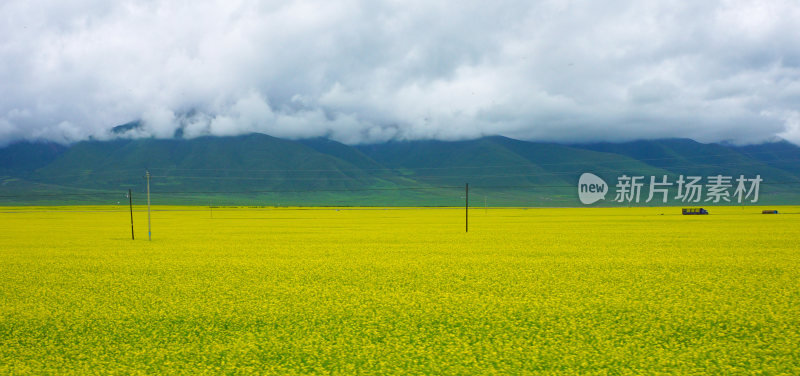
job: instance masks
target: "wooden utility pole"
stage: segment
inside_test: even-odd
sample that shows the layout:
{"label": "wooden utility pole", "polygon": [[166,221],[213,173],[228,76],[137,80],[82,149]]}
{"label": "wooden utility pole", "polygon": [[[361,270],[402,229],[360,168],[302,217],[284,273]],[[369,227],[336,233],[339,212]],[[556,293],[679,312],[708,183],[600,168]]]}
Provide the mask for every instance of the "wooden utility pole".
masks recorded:
{"label": "wooden utility pole", "polygon": [[468,232],[468,218],[469,198],[469,185],[470,184],[466,183],[465,190],[465,232]]}
{"label": "wooden utility pole", "polygon": [[148,217],[148,240],[151,240],[151,224],[150,203],[150,176],[149,170],[146,170],[147,192]]}
{"label": "wooden utility pole", "polygon": [[131,226],[131,232],[132,240],[135,240],[134,235],[134,227],[132,209],[132,192],[130,188],[128,193],[129,201],[130,212]]}

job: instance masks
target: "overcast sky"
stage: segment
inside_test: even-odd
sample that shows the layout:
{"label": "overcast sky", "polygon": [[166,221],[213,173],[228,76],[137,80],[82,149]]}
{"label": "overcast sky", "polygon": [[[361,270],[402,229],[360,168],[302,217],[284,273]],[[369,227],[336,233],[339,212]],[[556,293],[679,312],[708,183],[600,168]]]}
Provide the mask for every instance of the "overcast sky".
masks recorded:
{"label": "overcast sky", "polygon": [[62,142],[109,137],[111,127],[141,118],[143,127],[124,136],[170,137],[181,127],[186,137],[260,132],[284,138],[327,137],[347,143],[379,142],[391,139],[460,139],[499,134],[522,139],[568,142],[628,140],[642,138],[685,137],[705,142],[720,141],[751,143],[782,137],[800,144],[800,3],[795,0],[747,1],[552,0],[548,1],[329,1],[211,1],[3,0],[0,4],[0,144],[22,139],[44,139]]}

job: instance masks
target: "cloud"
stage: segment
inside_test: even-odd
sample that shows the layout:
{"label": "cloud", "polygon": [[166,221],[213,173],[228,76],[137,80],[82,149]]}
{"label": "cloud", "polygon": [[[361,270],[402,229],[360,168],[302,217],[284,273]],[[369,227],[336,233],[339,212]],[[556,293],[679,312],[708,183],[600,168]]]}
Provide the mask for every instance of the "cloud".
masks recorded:
{"label": "cloud", "polygon": [[777,135],[780,136],[779,137],[794,143],[800,145],[800,112],[796,111],[793,111],[784,116],[787,126],[785,131]]}
{"label": "cloud", "polygon": [[800,6],[794,1],[751,2],[738,0],[672,3],[656,1],[617,1],[597,2],[568,0],[479,2],[475,1],[318,1],[106,1],[6,0],[0,10],[0,144],[20,139],[46,139],[61,142],[112,137],[111,127],[140,118],[144,126],[126,137],[173,137],[179,129],[185,137],[263,132],[277,137],[296,138],[324,136],[349,143],[379,142],[391,139],[463,139],[495,134],[534,140],[574,142],[687,136],[701,141],[758,142],[780,136],[798,142],[796,112],[800,99],[800,34],[795,32]]}

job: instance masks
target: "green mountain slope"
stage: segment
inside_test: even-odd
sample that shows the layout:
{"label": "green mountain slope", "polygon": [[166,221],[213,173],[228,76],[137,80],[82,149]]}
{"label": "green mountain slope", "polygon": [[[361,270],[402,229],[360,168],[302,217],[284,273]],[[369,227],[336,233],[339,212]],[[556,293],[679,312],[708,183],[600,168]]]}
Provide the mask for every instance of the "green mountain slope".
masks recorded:
{"label": "green mountain slope", "polygon": [[54,162],[36,171],[33,178],[41,182],[87,187],[121,188],[132,185],[140,185],[146,168],[151,170],[153,187],[178,191],[286,190],[343,189],[386,184],[392,184],[367,175],[361,168],[330,155],[320,153],[299,143],[258,134],[236,137],[205,137],[189,140],[177,139],[163,140],[153,139],[121,140],[110,142],[82,142],[73,146]]}
{"label": "green mountain slope", "polygon": [[485,187],[542,184],[565,184],[566,180],[559,176],[549,176],[547,171],[505,147],[493,138],[484,138],[475,140],[451,142],[436,141],[391,142],[384,144],[358,146],[359,150],[378,162],[413,180],[438,185],[463,185],[467,182],[475,186]]}
{"label": "green mountain slope", "polygon": [[33,142],[21,142],[12,144],[0,149],[0,175],[25,176],[39,168],[43,167],[51,163],[61,154],[68,149],[65,146],[53,143]]}
{"label": "green mountain slope", "polygon": [[469,182],[471,188],[476,195],[503,205],[539,205],[570,206],[576,202],[576,183],[582,172],[593,172],[610,182],[617,178],[616,171],[655,175],[667,172],[662,169],[645,164],[626,156],[581,149],[558,144],[529,142],[498,136],[492,136],[475,140],[454,142],[428,141],[395,142],[383,144],[359,146],[360,150],[380,163],[393,168],[412,179],[433,184],[453,186]]}
{"label": "green mountain slope", "polygon": [[761,162],[772,167],[792,173],[797,176],[800,176],[800,147],[784,140],[783,141],[738,147],[734,147],[735,150],[748,157]]}
{"label": "green mountain slope", "polygon": [[[677,175],[687,175],[702,176],[705,180],[710,176],[722,175],[732,177],[733,182],[742,175],[749,179],[759,176],[765,181],[761,184],[765,199],[783,202],[792,201],[800,188],[800,174],[790,161],[781,158],[795,152],[792,144],[765,144],[743,148],[718,144],[703,144],[689,139],[667,139],[663,140],[639,141],[623,143],[603,143],[577,146],[585,149],[608,152],[628,156],[648,164],[669,171],[673,181]],[[767,150],[775,153],[771,159]]]}
{"label": "green mountain slope", "polygon": [[356,148],[331,140],[323,138],[314,138],[310,139],[297,140],[298,143],[308,147],[320,153],[334,157],[351,164],[354,166],[367,172],[380,170],[384,167],[370,158]]}
{"label": "green mountain slope", "polygon": [[[649,177],[667,175],[674,181],[677,175],[761,175],[764,180],[763,197],[777,203],[796,202],[800,194],[800,147],[786,142],[741,147],[715,144],[704,144],[682,139],[572,145],[521,141],[497,136],[464,141],[408,141],[369,145],[350,146],[326,139],[284,140],[261,134],[252,134],[235,137],[204,137],[193,139],[126,139],[80,142],[68,147],[49,144],[21,143],[0,149],[0,205],[46,201],[69,203],[117,201],[122,192],[133,189],[137,198],[143,197],[145,169],[151,172],[151,188],[157,203],[219,203],[260,205],[462,205],[464,198],[464,184],[469,182],[471,195],[492,205],[577,206],[577,180],[584,171],[598,174],[612,189],[621,175]],[[597,205],[617,205],[610,196]]]}
{"label": "green mountain slope", "polygon": [[733,176],[744,174],[748,176],[759,174],[773,181],[790,182],[798,182],[798,178],[794,173],[772,166],[764,161],[741,152],[739,148],[715,144],[703,144],[689,139],[666,139],[664,140],[640,141],[621,143],[604,143],[575,146],[586,149],[605,152],[628,156],[647,164],[667,170],[675,174],[710,176],[719,174]]}
{"label": "green mountain slope", "polygon": [[628,171],[628,174],[655,175],[665,173],[663,169],[642,162],[624,155],[589,150],[552,143],[533,143],[502,137],[494,137],[493,140],[508,149],[546,170],[552,176],[556,176],[566,180],[570,185],[574,185],[580,175],[585,172],[591,172],[606,178],[616,177],[620,171]]}

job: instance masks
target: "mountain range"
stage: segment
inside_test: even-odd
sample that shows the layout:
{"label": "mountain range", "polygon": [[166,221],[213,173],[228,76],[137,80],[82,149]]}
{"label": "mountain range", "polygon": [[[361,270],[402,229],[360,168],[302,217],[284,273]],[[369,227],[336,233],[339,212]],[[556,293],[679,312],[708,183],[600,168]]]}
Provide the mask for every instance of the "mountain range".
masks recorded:
{"label": "mountain range", "polygon": [[[701,143],[687,139],[669,139],[571,145],[524,141],[498,136],[462,141],[398,141],[369,145],[347,145],[327,139],[285,140],[262,134],[251,134],[242,136],[160,139],[146,138],[84,141],[69,145],[35,142],[19,142],[0,149],[0,206],[31,204],[106,204],[126,203],[125,194],[131,189],[136,203],[143,203],[145,188],[145,170],[149,171],[152,201],[158,204],[245,205],[272,206],[279,205],[464,206],[466,183],[474,206],[578,206],[577,183],[581,173],[590,172],[604,179],[612,190],[620,176],[643,176],[646,191],[651,175],[675,182],[679,175],[731,176],[733,181],[741,175],[751,178],[761,176],[759,204],[792,204],[800,199],[800,147],[786,141],[744,146]],[[601,206],[631,204],[615,202],[612,194],[596,204]],[[669,205],[683,204],[674,199],[676,187],[671,187]]]}

